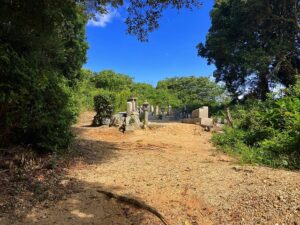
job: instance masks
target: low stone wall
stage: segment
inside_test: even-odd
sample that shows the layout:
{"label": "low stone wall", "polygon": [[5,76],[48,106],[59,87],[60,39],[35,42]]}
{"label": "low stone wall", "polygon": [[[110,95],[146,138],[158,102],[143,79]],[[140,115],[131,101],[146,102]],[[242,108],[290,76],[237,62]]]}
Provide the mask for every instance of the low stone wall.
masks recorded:
{"label": "low stone wall", "polygon": [[182,120],[182,123],[194,124],[198,124],[196,123],[200,124],[201,122],[201,118],[186,118]]}
{"label": "low stone wall", "polygon": [[183,118],[182,123],[194,124],[198,124],[204,127],[213,127],[213,119],[211,118],[187,118],[185,119],[184,120]]}

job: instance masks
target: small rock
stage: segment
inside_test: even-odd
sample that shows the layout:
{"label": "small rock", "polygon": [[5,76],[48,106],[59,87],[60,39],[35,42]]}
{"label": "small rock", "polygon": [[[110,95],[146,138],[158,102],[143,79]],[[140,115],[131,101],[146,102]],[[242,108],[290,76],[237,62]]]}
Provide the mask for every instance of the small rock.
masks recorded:
{"label": "small rock", "polygon": [[69,180],[63,180],[60,182],[60,186],[61,184],[64,188],[65,187],[69,184]]}

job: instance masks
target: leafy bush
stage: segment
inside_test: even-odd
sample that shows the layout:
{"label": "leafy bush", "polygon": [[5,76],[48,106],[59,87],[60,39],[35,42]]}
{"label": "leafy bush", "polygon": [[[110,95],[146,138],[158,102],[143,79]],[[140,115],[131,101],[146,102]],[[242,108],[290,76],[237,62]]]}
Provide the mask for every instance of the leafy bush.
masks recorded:
{"label": "leafy bush", "polygon": [[240,155],[242,160],[246,162],[259,163],[277,167],[300,168],[300,83],[286,90],[284,96],[280,98],[276,98],[271,95],[266,102],[256,101],[248,102],[244,105],[240,105],[236,106],[232,113],[235,124],[235,128],[226,127],[223,134],[215,134],[213,138],[214,143],[225,151]]}
{"label": "leafy bush", "polygon": [[29,146],[40,152],[49,151],[57,152],[68,147],[73,137],[70,129],[78,114],[78,109],[75,91],[77,82],[80,77],[80,70],[86,59],[85,25],[87,20],[82,8],[73,1],[52,0],[47,2],[37,1],[4,1],[0,9],[0,106],[0,147],[8,147],[12,145],[18,145]]}
{"label": "leafy bush", "polygon": [[95,96],[94,99],[94,108],[96,112],[96,114],[93,121],[93,126],[99,126],[103,125],[103,119],[107,118],[111,118],[114,111],[114,107],[115,96],[108,92],[102,92],[104,93]]}

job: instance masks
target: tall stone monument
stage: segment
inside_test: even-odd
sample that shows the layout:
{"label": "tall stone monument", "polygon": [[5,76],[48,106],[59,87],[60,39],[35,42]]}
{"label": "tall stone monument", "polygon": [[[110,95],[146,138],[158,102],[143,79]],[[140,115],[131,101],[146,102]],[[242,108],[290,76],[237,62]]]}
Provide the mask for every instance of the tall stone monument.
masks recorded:
{"label": "tall stone monument", "polygon": [[133,112],[132,107],[132,102],[127,102],[127,106],[126,111],[127,116],[130,116],[132,113]]}
{"label": "tall stone monument", "polygon": [[159,114],[159,106],[155,106],[155,116],[158,116]]}
{"label": "tall stone monument", "polygon": [[131,102],[132,104],[132,112],[137,112],[137,98],[132,96],[133,97],[130,97],[127,101],[127,102]]}
{"label": "tall stone monument", "polygon": [[149,122],[148,123],[149,111],[149,104],[146,100],[143,104],[144,119],[144,128],[145,128],[147,127]]}

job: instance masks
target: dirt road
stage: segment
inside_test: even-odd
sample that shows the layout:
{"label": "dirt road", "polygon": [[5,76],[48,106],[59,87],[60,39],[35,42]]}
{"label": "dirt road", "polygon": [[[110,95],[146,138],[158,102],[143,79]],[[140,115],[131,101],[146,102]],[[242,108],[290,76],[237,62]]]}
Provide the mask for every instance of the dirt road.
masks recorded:
{"label": "dirt road", "polygon": [[195,125],[176,123],[169,123],[159,124],[151,129],[122,134],[115,128],[96,128],[88,127],[93,115],[85,112],[75,129],[78,135],[76,147],[84,154],[84,159],[69,170],[68,178],[78,184],[74,188],[74,193],[48,208],[35,208],[21,224],[64,224],[137,225],[151,225],[162,224],[160,220],[146,210],[136,208],[109,198],[100,192],[103,190],[135,199],[153,207],[165,217],[169,224],[175,225],[226,224],[300,224],[300,173],[263,167],[243,166],[238,165],[235,160],[215,150],[210,142],[211,134],[203,131]]}

